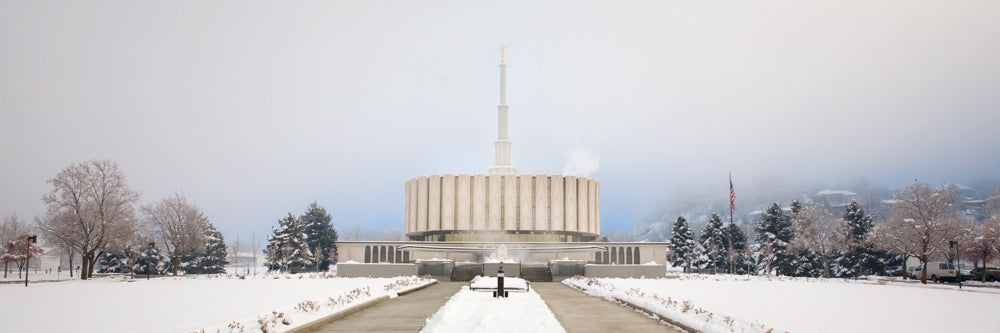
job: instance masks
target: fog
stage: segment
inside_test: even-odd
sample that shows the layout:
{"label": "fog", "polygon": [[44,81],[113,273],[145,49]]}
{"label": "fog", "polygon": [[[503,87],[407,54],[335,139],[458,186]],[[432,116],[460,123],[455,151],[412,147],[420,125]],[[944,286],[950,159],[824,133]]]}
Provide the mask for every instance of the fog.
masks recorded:
{"label": "fog", "polygon": [[836,184],[861,179],[893,189],[917,179],[931,184],[997,177],[1000,107],[1000,1],[852,1],[822,3],[789,1],[683,3],[652,1],[596,2],[510,2],[307,1],[294,3],[98,1],[76,2],[0,1],[0,201],[0,214],[28,218],[45,212],[40,197],[51,189],[45,181],[70,164],[97,158],[117,161],[147,203],[181,192],[196,203],[226,237],[263,238],[288,211],[300,215],[313,200],[332,212],[335,228],[402,229],[405,179],[431,174],[484,173],[493,163],[493,142],[496,138],[499,48],[507,45],[512,164],[523,174],[583,173],[602,182],[602,223],[604,230],[624,230],[689,193],[728,199],[728,174],[731,170],[739,199],[769,193],[748,190],[749,184]]}

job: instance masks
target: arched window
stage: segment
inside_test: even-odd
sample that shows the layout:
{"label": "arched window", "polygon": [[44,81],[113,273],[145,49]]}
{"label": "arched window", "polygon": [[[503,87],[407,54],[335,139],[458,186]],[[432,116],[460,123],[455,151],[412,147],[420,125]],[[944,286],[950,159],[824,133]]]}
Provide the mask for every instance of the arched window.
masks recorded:
{"label": "arched window", "polygon": [[371,261],[371,246],[366,245],[364,251],[364,262],[366,263],[370,263]]}
{"label": "arched window", "polygon": [[633,259],[633,255],[631,249],[631,247],[626,247],[625,250],[625,258],[626,256],[625,263],[628,264],[634,264]]}
{"label": "arched window", "polygon": [[640,258],[639,247],[634,247],[633,250],[634,254],[633,255],[634,264],[642,264],[640,260]]}
{"label": "arched window", "polygon": [[386,262],[387,256],[386,247],[384,246],[380,246],[379,257],[379,262]]}
{"label": "arched window", "polygon": [[612,247],[610,251],[610,258],[611,264],[616,264],[618,263],[617,258],[617,248],[613,247]]}
{"label": "arched window", "polygon": [[395,263],[395,252],[393,246],[389,246],[388,249],[388,258],[387,262],[391,263]]}

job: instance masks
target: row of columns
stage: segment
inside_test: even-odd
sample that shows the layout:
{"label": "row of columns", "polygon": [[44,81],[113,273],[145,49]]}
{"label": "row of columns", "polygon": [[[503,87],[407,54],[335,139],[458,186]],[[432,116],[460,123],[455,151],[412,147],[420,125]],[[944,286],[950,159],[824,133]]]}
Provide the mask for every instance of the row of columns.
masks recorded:
{"label": "row of columns", "polygon": [[483,174],[471,175],[466,174],[454,175],[447,174],[442,176],[434,175],[411,179],[406,182],[406,233],[441,230],[572,231],[600,234],[600,182],[581,177],[554,175],[520,175],[488,176]]}

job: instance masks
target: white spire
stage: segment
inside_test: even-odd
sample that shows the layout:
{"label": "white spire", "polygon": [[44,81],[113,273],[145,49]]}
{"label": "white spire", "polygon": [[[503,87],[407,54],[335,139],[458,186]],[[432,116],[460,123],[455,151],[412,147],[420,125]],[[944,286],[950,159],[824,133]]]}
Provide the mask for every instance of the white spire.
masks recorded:
{"label": "white spire", "polygon": [[506,79],[506,65],[504,61],[505,46],[501,50],[500,79],[500,103],[498,106],[498,139],[495,143],[495,165],[489,169],[489,175],[516,175],[517,171],[510,164],[510,153],[511,143],[508,139],[508,105],[506,105],[506,91],[505,87]]}

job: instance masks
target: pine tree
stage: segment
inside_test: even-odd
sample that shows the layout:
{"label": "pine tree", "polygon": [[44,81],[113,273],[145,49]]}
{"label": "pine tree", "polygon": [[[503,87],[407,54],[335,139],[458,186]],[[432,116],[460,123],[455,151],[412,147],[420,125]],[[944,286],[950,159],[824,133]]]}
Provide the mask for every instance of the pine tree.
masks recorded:
{"label": "pine tree", "polygon": [[137,258],[133,269],[136,275],[159,275],[165,272],[170,264],[170,260],[164,254],[163,255],[157,247],[152,249],[148,249],[142,252]]}
{"label": "pine tree", "polygon": [[838,267],[838,275],[845,277],[854,277],[871,272],[880,271],[882,254],[871,244],[870,240],[874,226],[872,222],[872,217],[867,215],[861,205],[853,201],[845,207],[843,218],[845,226],[844,231],[844,251],[840,257],[835,260]]}
{"label": "pine tree", "polygon": [[680,215],[675,221],[672,228],[672,235],[670,240],[672,251],[671,250],[672,266],[683,266],[686,271],[690,271],[694,259],[696,254],[696,249],[693,234],[685,218]]}
{"label": "pine tree", "polygon": [[746,263],[748,259],[745,254],[747,250],[747,237],[740,227],[732,223],[731,223],[724,229],[725,233],[727,246],[732,246],[728,251],[728,263],[732,268],[730,272],[733,273],[748,273],[745,269]]}
{"label": "pine tree", "polygon": [[783,274],[787,275],[793,272],[794,268],[791,265],[791,254],[787,251],[793,236],[790,219],[782,210],[776,202],[765,211],[755,229],[764,259],[764,269],[767,274],[774,268],[778,274]]}
{"label": "pine tree", "polygon": [[304,227],[308,246],[313,252],[314,265],[317,265],[319,270],[324,271],[329,269],[329,266],[337,263],[336,254],[337,248],[335,243],[338,239],[338,235],[332,224],[332,217],[325,209],[315,202],[310,204],[305,213],[299,218]]}
{"label": "pine tree", "polygon": [[290,272],[297,272],[313,266],[313,257],[312,252],[308,246],[308,236],[305,231],[305,227],[300,220],[290,213],[285,217],[279,221],[279,228],[272,228],[274,235],[268,237],[269,243],[265,250],[267,257],[267,266],[269,270],[276,270],[281,269]]}
{"label": "pine tree", "polygon": [[216,274],[225,272],[225,268],[228,264],[228,257],[227,248],[222,235],[211,223],[206,223],[203,233],[205,241],[204,250],[200,253],[181,259],[185,266],[185,273],[194,274]]}
{"label": "pine tree", "polygon": [[98,256],[97,263],[96,272],[101,273],[122,273],[123,271],[124,258],[116,253],[108,252],[103,252]]}
{"label": "pine tree", "polygon": [[703,250],[707,260],[707,264],[706,268],[710,267],[717,271],[720,267],[724,269],[729,268],[726,266],[728,251],[728,246],[723,225],[721,218],[718,214],[713,212],[700,237],[699,242]]}

